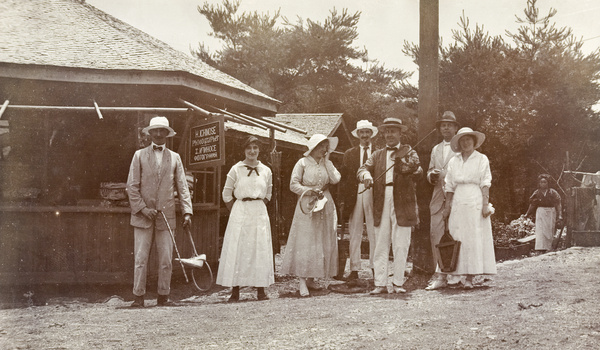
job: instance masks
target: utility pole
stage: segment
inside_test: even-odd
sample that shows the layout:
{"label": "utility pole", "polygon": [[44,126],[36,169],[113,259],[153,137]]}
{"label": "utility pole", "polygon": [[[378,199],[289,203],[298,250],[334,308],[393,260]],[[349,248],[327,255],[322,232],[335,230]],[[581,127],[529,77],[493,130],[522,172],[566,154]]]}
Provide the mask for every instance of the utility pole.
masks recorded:
{"label": "utility pole", "polygon": [[[439,0],[420,0],[419,66],[418,107],[418,140],[425,137],[434,129],[438,112],[439,72],[438,54],[439,28]],[[430,214],[429,205],[433,188],[424,177],[417,182],[417,195],[420,223],[415,229],[412,242],[413,263],[417,271],[426,272],[434,272],[435,266],[433,260],[433,254],[430,241]],[[416,149],[425,172],[429,165],[431,148],[436,144],[436,138],[432,135],[422,142]]]}

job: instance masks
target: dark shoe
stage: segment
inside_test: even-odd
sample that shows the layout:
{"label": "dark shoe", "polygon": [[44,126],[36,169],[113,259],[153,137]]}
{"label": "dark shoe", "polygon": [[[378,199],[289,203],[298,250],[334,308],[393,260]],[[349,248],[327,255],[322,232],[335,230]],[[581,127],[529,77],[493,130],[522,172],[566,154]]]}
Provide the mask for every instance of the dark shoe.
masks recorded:
{"label": "dark shoe", "polygon": [[333,277],[334,280],[341,281],[345,281],[345,277],[344,279],[343,275],[337,275]]}
{"label": "dark shoe", "polygon": [[157,306],[177,306],[177,304],[176,303],[169,300],[169,296],[167,295],[158,295],[157,302]]}
{"label": "dark shoe", "polygon": [[145,306],[144,303],[144,295],[140,295],[142,296],[136,296],[134,297],[134,301],[130,306],[130,307],[135,308],[142,308]]}
{"label": "dark shoe", "polygon": [[259,287],[257,290],[257,299],[260,301],[267,300],[269,299],[265,292],[264,288],[263,287]]}
{"label": "dark shoe", "polygon": [[306,283],[308,289],[316,291],[323,290],[323,287],[319,286],[314,280],[314,278],[307,278]]}
{"label": "dark shoe", "polygon": [[229,299],[228,298],[228,302],[238,302],[239,300],[239,286],[237,286],[232,288],[232,293]]}
{"label": "dark shoe", "polygon": [[358,273],[358,271],[351,271],[351,272],[346,279],[348,281],[357,280],[359,278]]}

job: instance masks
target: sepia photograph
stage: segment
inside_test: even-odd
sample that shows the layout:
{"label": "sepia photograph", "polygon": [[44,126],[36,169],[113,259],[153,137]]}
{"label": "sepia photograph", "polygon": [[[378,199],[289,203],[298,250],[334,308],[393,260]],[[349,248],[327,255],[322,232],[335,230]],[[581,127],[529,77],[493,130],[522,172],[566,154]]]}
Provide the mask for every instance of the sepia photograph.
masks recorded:
{"label": "sepia photograph", "polygon": [[594,0],[3,0],[0,4],[0,349],[596,349],[600,340],[600,46],[600,3]]}

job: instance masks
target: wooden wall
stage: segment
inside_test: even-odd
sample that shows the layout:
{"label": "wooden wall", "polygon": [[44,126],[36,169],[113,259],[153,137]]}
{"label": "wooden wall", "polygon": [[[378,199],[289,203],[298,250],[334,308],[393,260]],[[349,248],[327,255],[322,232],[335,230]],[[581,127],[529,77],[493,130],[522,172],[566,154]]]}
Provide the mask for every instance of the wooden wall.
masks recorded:
{"label": "wooden wall", "polygon": [[[130,215],[129,208],[119,208],[71,207],[0,207],[0,284],[9,285],[52,283],[132,283],[134,262],[133,253],[133,227],[129,225]],[[193,229],[194,240],[199,253],[206,253],[210,264],[216,268],[219,250],[217,233],[218,215],[216,210],[195,210]],[[190,257],[192,250],[188,237],[179,226],[176,233],[177,245],[183,257]],[[153,251],[150,258],[149,277],[156,274],[156,258]],[[173,273],[181,275],[181,268],[174,263]]]}

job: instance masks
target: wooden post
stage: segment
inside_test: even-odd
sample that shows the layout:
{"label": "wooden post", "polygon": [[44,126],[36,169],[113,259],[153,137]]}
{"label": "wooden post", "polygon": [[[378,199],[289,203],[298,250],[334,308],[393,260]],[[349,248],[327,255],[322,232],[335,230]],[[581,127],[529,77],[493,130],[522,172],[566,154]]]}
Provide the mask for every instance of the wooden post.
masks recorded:
{"label": "wooden post", "polygon": [[[418,138],[422,139],[435,128],[435,123],[438,112],[439,71],[438,54],[439,22],[439,0],[420,0],[420,28],[419,51],[419,81],[418,104]],[[417,182],[417,201],[419,212],[420,223],[415,229],[412,241],[413,264],[417,271],[433,273],[435,268],[430,240],[430,215],[429,204],[433,189],[424,176]],[[436,137],[430,136],[419,145],[416,149],[421,161],[422,167],[426,170],[429,164],[431,148],[435,145]]]}
{"label": "wooden post", "polygon": [[[570,173],[565,177],[566,189],[566,194],[562,204],[566,206],[566,222],[562,223],[566,225],[565,248],[572,247],[573,231],[576,225],[575,200],[573,185],[573,178],[574,174]],[[566,164],[565,169],[568,173],[570,170],[570,160],[569,153],[567,150],[566,155]]]}
{"label": "wooden post", "polygon": [[273,185],[272,190],[272,198],[270,203],[271,207],[271,230],[273,251],[274,255],[281,252],[280,238],[281,236],[281,227],[279,219],[280,215],[281,191],[281,170],[280,172],[281,164],[281,154],[276,151],[275,129],[270,127],[270,145],[269,149],[271,153],[270,155]]}

